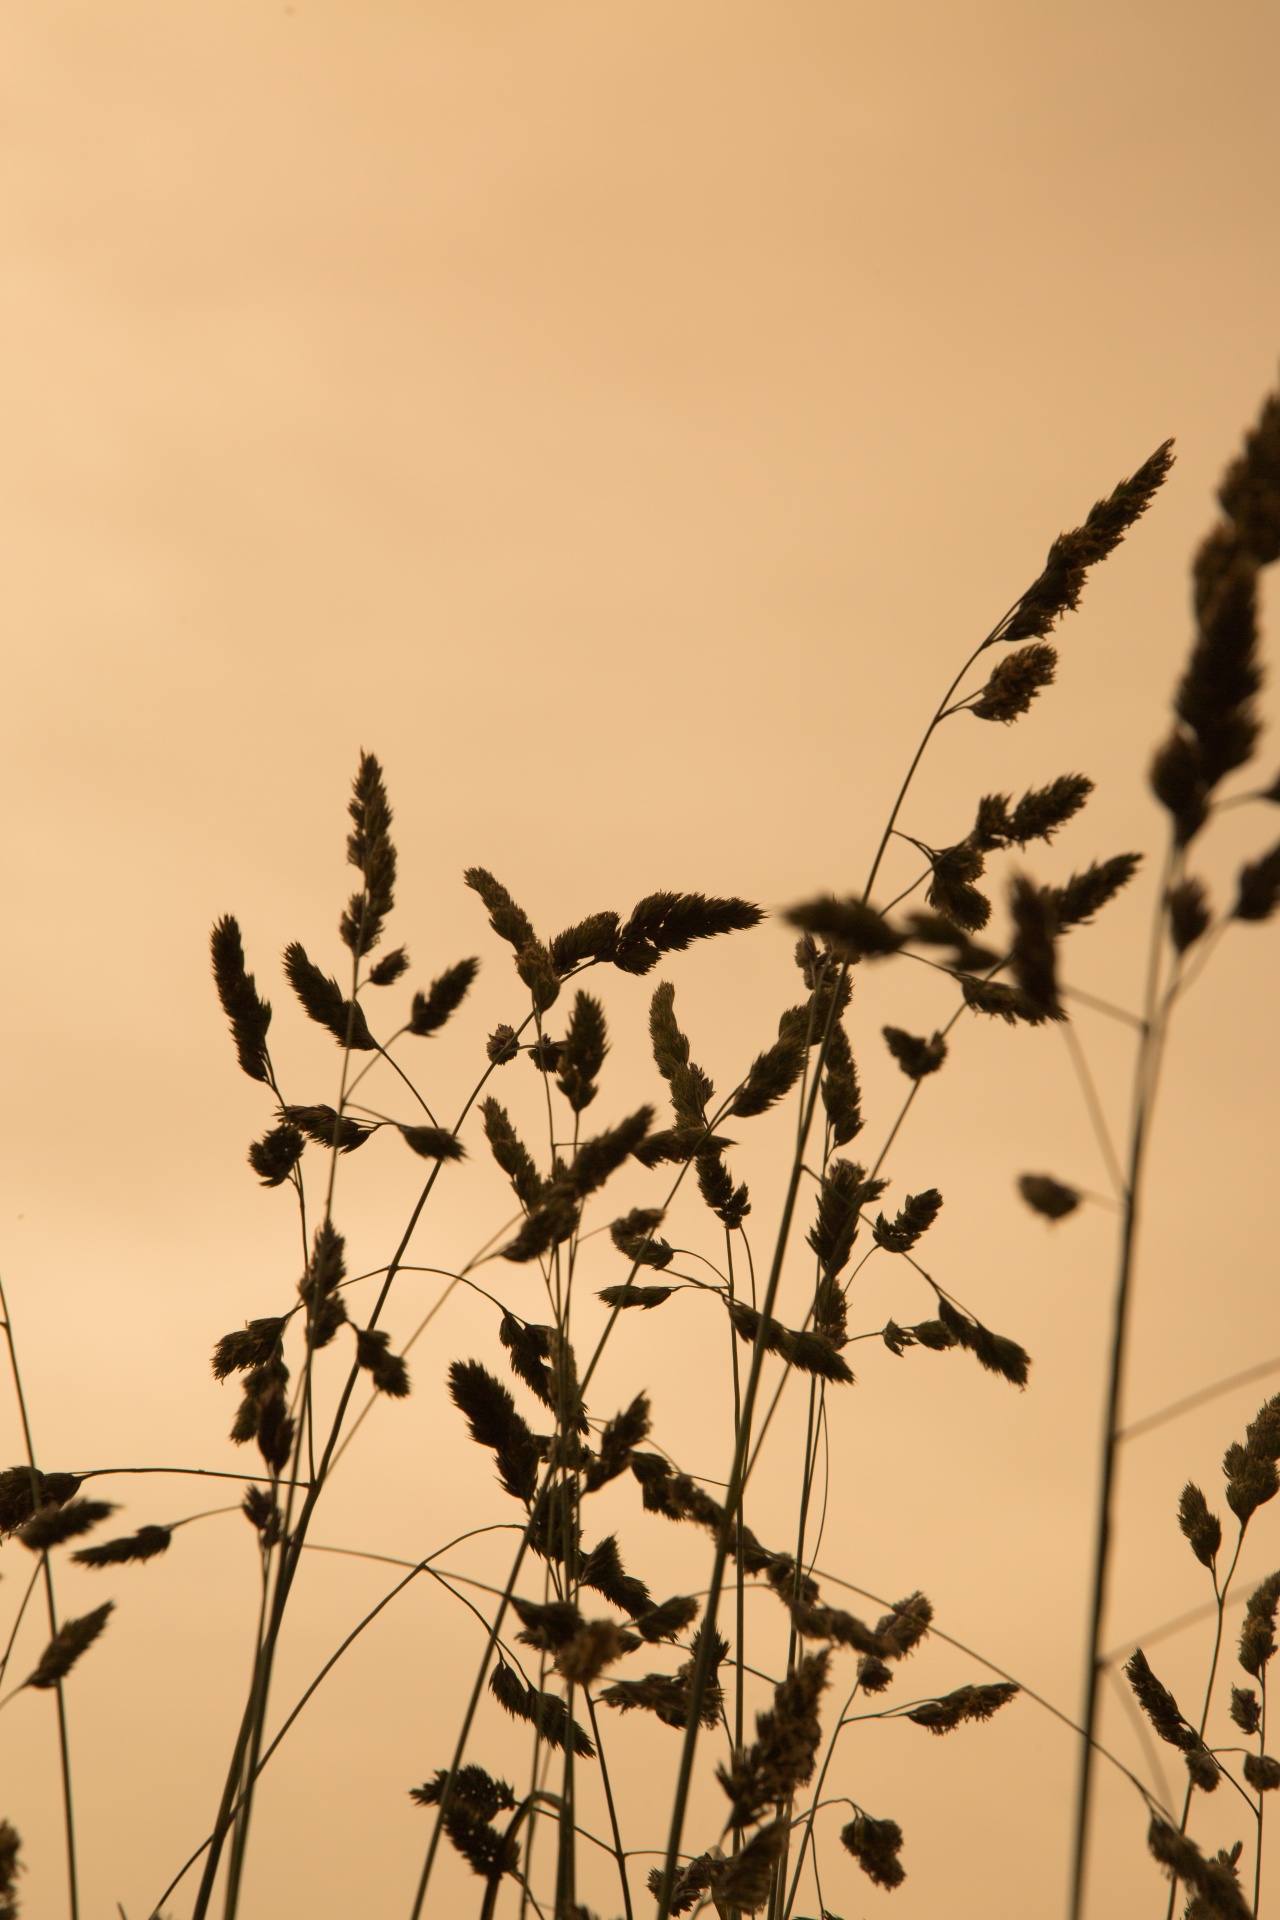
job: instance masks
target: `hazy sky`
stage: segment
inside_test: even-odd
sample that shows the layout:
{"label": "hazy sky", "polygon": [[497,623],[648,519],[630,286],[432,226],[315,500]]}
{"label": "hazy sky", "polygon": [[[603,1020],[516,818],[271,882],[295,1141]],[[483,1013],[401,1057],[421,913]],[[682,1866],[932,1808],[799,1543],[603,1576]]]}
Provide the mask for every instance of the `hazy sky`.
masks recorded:
{"label": "hazy sky", "polygon": [[[1035,574],[1048,541],[1172,433],[1175,476],[1063,631],[1060,683],[1010,731],[958,718],[924,769],[906,826],[934,846],[965,834],[977,795],[1085,770],[1097,797],[1034,870],[1049,877],[1129,847],[1158,852],[1163,825],[1143,781],[1187,643],[1186,569],[1222,468],[1275,377],[1280,343],[1280,15],[1264,0],[897,0],[412,3],[46,0],[0,7],[3,272],[5,967],[9,1070],[1,1248],[42,1463],[56,1467],[240,1464],[206,1357],[217,1336],[291,1297],[298,1246],[285,1197],[258,1189],[242,1156],[271,1113],[236,1066],[206,973],[208,924],[236,911],[299,1098],[332,1099],[336,1053],[288,1004],[277,956],[296,937],[336,968],[347,788],[362,745],[386,764],[403,864],[398,922],[419,985],[466,953],[484,956],[481,987],[423,1072],[446,1109],[460,1105],[487,1029],[515,1012],[517,982],[460,870],[491,866],[546,932],[660,886],[744,894],[774,910],[815,889],[859,887],[902,768],[953,667]],[[1025,1396],[954,1356],[894,1358],[869,1342],[835,1424],[825,1565],[878,1593],[926,1589],[945,1628],[1074,1712],[1115,1224],[1102,1206],[1052,1231],[1018,1209],[1012,1180],[1029,1167],[1103,1190],[1107,1176],[1060,1036],[968,1027],[900,1145],[894,1194],[938,1185],[948,1202],[929,1249],[953,1289],[1036,1356]],[[1170,1057],[1142,1255],[1130,1403],[1133,1418],[1280,1351],[1275,1282],[1276,929],[1237,929],[1189,1002]],[[250,1647],[255,1576],[249,1531],[234,1513],[185,1529],[158,1564],[62,1578],[67,1611],[117,1599],[109,1634],[69,1684],[87,1912],[140,1915],[207,1828]],[[244,1915],[406,1914],[426,1826],[405,1791],[445,1762],[475,1636],[451,1598],[414,1589],[336,1672],[267,1776]],[[992,1726],[936,1743],[914,1728],[860,1729],[841,1784],[908,1832],[899,1920],[1055,1911],[1063,1882],[1073,1742],[1027,1701]],[[317,1540],[415,1558],[462,1527],[510,1513],[442,1393],[449,1359],[494,1351],[492,1314],[452,1301],[413,1353],[415,1396],[362,1428]],[[1269,1388],[1264,1381],[1132,1445],[1109,1640],[1119,1646],[1205,1598],[1173,1513],[1188,1474],[1217,1494],[1217,1458]],[[670,967],[699,1058],[730,1086],[797,991],[785,930],[770,926]],[[606,1375],[604,1397],[651,1388],[660,1438],[691,1470],[722,1478],[728,1454],[695,1318],[651,1318]],[[26,1694],[5,1711],[0,1807],[27,1839],[26,1913],[57,1915],[62,1894],[52,1704]],[[315,1557],[282,1662],[282,1709],[393,1576],[373,1564]],[[895,973],[861,984],[853,1028],[873,1132],[883,1133],[903,1087],[877,1030],[939,1022],[947,996]],[[338,1209],[358,1272],[385,1260],[412,1198],[413,1167],[373,1150],[342,1164]],[[1095,1915],[1164,1911],[1136,1795],[1105,1780]],[[499,1226],[505,1202],[478,1136],[415,1250],[422,1265],[453,1266]],[[1133,1006],[1155,873],[1070,948],[1075,985]],[[659,1088],[645,1049],[646,984],[616,976],[607,989],[615,1042],[598,1111],[613,1119]],[[674,1735],[614,1734],[639,1829],[659,1828]],[[615,1520],[646,1578],[701,1581],[704,1562],[618,1496]],[[191,1480],[101,1481],[129,1527],[219,1505]],[[1119,1129],[1131,1056],[1125,1026],[1082,1011],[1078,1028]],[[1241,808],[1204,855],[1218,897],[1280,819]],[[885,1902],[830,1845],[829,1906],[854,1920]],[[785,1130],[742,1152],[765,1232]],[[1203,1685],[1203,1626],[1160,1644],[1173,1686]],[[387,1324],[406,1339],[441,1283],[407,1277]],[[979,1675],[961,1656],[930,1648],[912,1684],[947,1687]],[[877,1282],[858,1325],[927,1310]],[[1280,1557],[1270,1508],[1241,1564],[1254,1577]],[[1215,1846],[1244,1832],[1223,1793],[1198,1831]],[[536,1122],[538,1087],[520,1062],[505,1094]],[[0,1633],[27,1576],[6,1548]],[[1146,1764],[1118,1705],[1106,1729],[1134,1765]],[[33,1617],[13,1657],[25,1674],[41,1645]]]}

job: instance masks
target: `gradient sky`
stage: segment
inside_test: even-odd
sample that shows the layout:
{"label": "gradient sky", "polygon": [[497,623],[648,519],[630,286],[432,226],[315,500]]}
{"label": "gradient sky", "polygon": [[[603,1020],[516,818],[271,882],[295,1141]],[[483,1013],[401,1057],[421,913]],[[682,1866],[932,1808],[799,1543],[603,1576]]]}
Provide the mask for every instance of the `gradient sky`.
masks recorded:
{"label": "gradient sky", "polygon": [[[362,745],[386,764],[402,860],[399,925],[419,983],[468,952],[486,959],[475,1001],[431,1057],[431,1093],[458,1102],[485,1031],[515,1010],[515,978],[460,870],[492,867],[545,931],[662,886],[744,894],[775,910],[816,889],[859,887],[899,776],[953,667],[1035,574],[1048,541],[1172,433],[1179,461],[1169,487],[1063,628],[1061,681],[1013,730],[957,719],[924,768],[907,826],[934,845],[967,832],[976,795],[1088,771],[1098,794],[1034,870],[1049,878],[1128,847],[1158,852],[1163,825],[1143,781],[1187,643],[1186,570],[1220,472],[1275,377],[1280,343],[1280,17],[1266,0],[959,0],[393,2],[389,0],[46,0],[0,8],[3,265],[5,968],[9,1071],[0,1244],[42,1463],[236,1466],[206,1355],[219,1334],[288,1300],[298,1253],[285,1199],[256,1188],[242,1155],[270,1114],[236,1067],[206,973],[208,924],[235,910],[303,1097],[331,1099],[335,1052],[287,1007],[276,956],[295,937],[335,968],[347,787]],[[1059,1036],[968,1028],[901,1145],[893,1189],[947,1195],[929,1250],[950,1287],[1036,1356],[1025,1396],[952,1356],[865,1354],[834,1444],[825,1565],[880,1594],[926,1588],[945,1628],[1074,1712],[1115,1224],[1101,1206],[1053,1231],[1018,1208],[1012,1180],[1028,1167],[1103,1189],[1106,1174]],[[1128,1402],[1134,1418],[1280,1352],[1275,1265],[1276,928],[1224,940],[1176,1032],[1152,1162]],[[67,1687],[80,1784],[85,1912],[140,1915],[206,1828],[251,1640],[255,1577],[248,1531],[234,1513],[183,1531],[162,1563],[62,1580],[69,1612],[116,1597],[111,1631]],[[334,1675],[265,1786],[244,1916],[406,1912],[425,1831],[404,1792],[443,1763],[474,1644],[451,1599],[415,1589]],[[1025,1700],[994,1725],[936,1743],[912,1727],[860,1731],[844,1785],[907,1830],[910,1878],[890,1906],[837,1853],[826,1901],[847,1920],[1056,1912],[1062,1893],[1074,1751],[1069,1735]],[[448,1359],[492,1350],[492,1316],[452,1301],[414,1353],[416,1395],[362,1428],[318,1540],[413,1558],[503,1502],[441,1391]],[[1119,1647],[1205,1598],[1173,1513],[1189,1473],[1217,1492],[1216,1460],[1275,1381],[1244,1388],[1134,1444],[1126,1460],[1110,1643]],[[796,990],[783,928],[688,954],[670,969],[698,1056],[730,1086]],[[728,1449],[690,1317],[675,1340],[653,1315],[603,1381],[605,1397],[651,1387],[662,1441],[693,1471],[723,1476]],[[27,1839],[26,1913],[57,1915],[62,1894],[51,1706],[28,1693],[5,1711],[0,1807]],[[386,1568],[336,1559],[309,1569],[279,1681],[283,1706],[389,1581]],[[1136,1795],[1103,1780],[1094,1915],[1164,1912]],[[950,1008],[903,969],[861,984],[853,1029],[875,1131],[902,1088],[877,1035],[883,1019],[918,1029]],[[1071,945],[1069,980],[1132,1007],[1155,874]],[[360,1264],[377,1265],[409,1204],[413,1169],[375,1154],[343,1164],[338,1213]],[[500,1225],[504,1199],[475,1140],[417,1254],[448,1268]],[[617,979],[602,1114],[653,1096],[642,983]],[[618,1498],[617,1522],[647,1578],[698,1581],[705,1562]],[[1202,867],[1220,899],[1279,817],[1242,807],[1212,836]],[[107,1481],[129,1527],[218,1505],[191,1481]],[[1083,1011],[1078,1028],[1119,1131],[1130,1061],[1125,1027]],[[662,1825],[652,1782],[673,1744],[643,1728],[619,1766],[642,1824]],[[785,1133],[763,1124],[743,1162],[766,1219]],[[1203,1685],[1204,1626],[1160,1643],[1174,1689]],[[918,1657],[923,1689],[979,1676],[934,1647]],[[1241,1564],[1254,1577],[1280,1559],[1269,1508]],[[405,1338],[434,1298],[423,1276],[387,1323]],[[1221,1794],[1197,1831],[1214,1846],[1243,1830]],[[877,1284],[864,1323],[925,1306]],[[1121,1706],[1105,1729],[1133,1765],[1146,1764]],[[759,1496],[766,1534],[786,1516],[785,1478]],[[5,1549],[0,1631],[26,1577]]]}

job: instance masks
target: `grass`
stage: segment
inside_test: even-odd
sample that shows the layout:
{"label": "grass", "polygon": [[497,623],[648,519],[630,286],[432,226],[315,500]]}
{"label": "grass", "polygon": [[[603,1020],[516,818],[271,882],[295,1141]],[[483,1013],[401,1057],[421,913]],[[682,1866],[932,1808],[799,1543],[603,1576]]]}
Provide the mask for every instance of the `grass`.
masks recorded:
{"label": "grass", "polygon": [[[512,1016],[479,1043],[473,1084],[449,1096],[430,1074],[430,1039],[466,1012],[479,961],[464,957],[414,991],[408,953],[386,944],[399,878],[384,768],[362,753],[350,803],[348,856],[359,882],[340,918],[341,979],[294,941],[283,968],[303,1015],[327,1037],[331,1101],[304,1103],[281,1084],[270,1046],[272,1019],[230,915],[214,925],[213,973],[241,1069],[263,1089],[266,1126],[248,1153],[254,1173],[298,1212],[299,1281],[216,1345],[214,1371],[240,1393],[231,1438],[252,1452],[240,1492],[261,1576],[249,1682],[204,1842],[172,1871],[150,1910],[236,1920],[254,1873],[259,1778],[331,1669],[416,1580],[441,1585],[484,1637],[465,1712],[427,1780],[407,1785],[426,1825],[416,1885],[377,1891],[377,1910],[416,1919],[455,1900],[436,1877],[446,1847],[475,1875],[474,1913],[586,1919],[584,1851],[609,1863],[611,1909],[622,1914],[827,1915],[854,1871],[887,1892],[904,1879],[904,1834],[840,1735],[871,1720],[904,1719],[925,1736],[962,1738],[1018,1700],[1074,1729],[1081,1756],[1070,1913],[1085,1913],[1095,1766],[1115,1766],[1142,1803],[1150,1850],[1199,1916],[1259,1912],[1265,1797],[1280,1781],[1266,1747],[1266,1686],[1280,1578],[1248,1597],[1230,1714],[1245,1747],[1209,1743],[1240,1546],[1254,1512],[1277,1492],[1280,1400],[1267,1402],[1223,1466],[1236,1535],[1220,1565],[1222,1525],[1196,1486],[1184,1492],[1179,1524],[1210,1581],[1213,1641],[1201,1711],[1187,1717],[1136,1648],[1125,1672],[1156,1737],[1184,1754],[1188,1780],[1178,1805],[1098,1741],[1132,1291],[1147,1154],[1171,1022],[1222,939],[1271,916],[1280,900],[1280,847],[1244,865],[1231,906],[1215,914],[1190,862],[1220,810],[1280,793],[1220,788],[1250,762],[1257,739],[1257,577],[1280,556],[1280,400],[1271,399],[1222,486],[1223,515],[1194,562],[1196,640],[1151,782],[1168,818],[1139,1014],[1120,1014],[1136,1041],[1126,1149],[1117,1155],[1071,1011],[1070,946],[1140,869],[1127,850],[1048,886],[1029,872],[1027,850],[1065,833],[1092,791],[1084,776],[1063,774],[1019,796],[983,795],[964,839],[939,847],[906,830],[916,771],[941,727],[1017,722],[1054,679],[1058,625],[1158,492],[1173,460],[1168,442],[1052,545],[1040,575],[964,660],[921,736],[862,884],[790,907],[795,993],[744,1041],[732,1085],[717,1094],[677,1010],[681,953],[713,939],[726,957],[765,917],[750,900],[662,890],[543,938],[502,882],[479,866],[465,874],[511,976]],[[892,1601],[863,1593],[823,1548],[831,1443],[860,1365],[882,1350],[917,1365],[976,1363],[1002,1391],[1027,1386],[1031,1356],[950,1288],[926,1249],[944,1198],[934,1187],[886,1201],[898,1148],[964,1020],[1061,1029],[1116,1176],[1116,1196],[1090,1196],[1046,1174],[1022,1177],[1026,1204],[1053,1220],[1100,1201],[1117,1212],[1118,1258],[1083,1707],[1078,1720],[947,1635],[920,1589]],[[279,1702],[278,1666],[302,1566],[318,1571],[313,1527],[334,1473],[367,1418],[440,1377],[445,1367],[460,1432],[493,1462],[493,1508],[473,1530],[408,1563],[294,1702]],[[0,1297],[29,1458],[0,1476],[0,1523],[34,1558],[3,1665],[38,1584],[47,1606],[46,1650],[17,1687],[54,1695],[61,1751],[69,1912],[80,1915],[67,1700],[74,1670],[109,1624],[111,1604],[59,1621],[54,1556],[113,1570],[164,1555],[175,1529],[153,1526],[81,1545],[116,1509],[80,1491],[95,1473],[46,1474],[31,1448],[12,1316]],[[692,1474],[664,1446],[642,1378],[621,1407],[599,1399],[638,1316],[667,1316],[731,1406],[716,1480]],[[475,1154],[490,1154],[511,1188],[507,1216],[485,1221],[475,1255],[458,1270],[421,1269],[409,1251],[435,1196]],[[340,1213],[350,1159],[381,1134],[416,1184],[377,1271],[350,1275]],[[936,1031],[861,1028],[852,996],[858,970],[930,969],[953,999]],[[598,1124],[617,975],[648,979],[653,1079]],[[638,1509],[669,1521],[704,1565],[685,1593],[655,1595],[606,1521],[622,1487]],[[1189,1833],[1197,1796],[1223,1784],[1248,1807],[1251,1853],[1205,1854]],[[460,1287],[483,1299],[494,1337],[483,1359],[430,1351],[434,1313]],[[762,1223],[740,1171],[766,1113],[788,1116],[779,1205]],[[641,1804],[620,1799],[618,1753],[639,1721],[664,1729],[666,1769]],[[426,1270],[444,1282],[438,1301],[398,1349],[384,1320],[402,1274]],[[858,1282],[870,1261],[899,1275],[915,1316],[868,1326]],[[883,1046],[902,1074],[896,1110],[865,1116],[856,1060]],[[910,1657],[927,1636],[957,1654],[953,1686],[913,1693]],[[500,1585],[457,1567],[460,1549],[507,1533],[513,1550]],[[18,1912],[20,1842],[0,1824],[0,1914]],[[789,1523],[766,1543],[755,1530],[781,1488]],[[709,1827],[696,1786],[714,1773],[722,1803]],[[799,1397],[799,1458],[778,1409]],[[890,857],[902,854],[905,885],[884,900]],[[995,914],[988,888],[1004,869],[1006,916]]]}

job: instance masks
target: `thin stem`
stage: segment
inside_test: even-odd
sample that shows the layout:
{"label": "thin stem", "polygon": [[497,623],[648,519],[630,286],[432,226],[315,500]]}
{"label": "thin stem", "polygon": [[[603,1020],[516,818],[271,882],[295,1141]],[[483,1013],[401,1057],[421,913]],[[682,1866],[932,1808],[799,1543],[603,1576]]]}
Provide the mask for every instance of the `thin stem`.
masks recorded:
{"label": "thin stem", "polygon": [[[1264,1819],[1267,1796],[1265,1792],[1258,1791],[1256,1849],[1253,1901],[1254,1916],[1260,1912],[1260,1890],[1263,1855]],[[1265,1661],[1261,1666],[1259,1677],[1261,1704],[1258,1749],[1259,1757],[1265,1753],[1266,1741],[1267,1689],[1267,1667]]]}
{"label": "thin stem", "polygon": [[1088,1851],[1094,1742],[1099,1703],[1102,1640],[1108,1584],[1119,1432],[1139,1213],[1139,1193],[1155,1087],[1166,1022],[1156,1022],[1167,891],[1174,855],[1169,847],[1157,892],[1147,960],[1142,1039],[1135,1062],[1128,1169],[1122,1184],[1124,1203],[1115,1298],[1097,1515],[1083,1725],[1085,1734],[1079,1769],[1069,1914],[1072,1920],[1082,1920]]}
{"label": "thin stem", "polygon": [[[55,1684],[69,1897],[70,1920],[79,1920],[79,1900],[74,1811],[69,1741],[63,1684],[60,1680]],[[0,1306],[31,1476],[33,1507],[40,1505],[38,1494],[39,1480],[27,1407],[16,1350],[10,1311],[2,1280],[0,1280]],[[52,1571],[47,1550],[40,1555],[50,1637],[55,1640],[59,1631]]]}
{"label": "thin stem", "polygon": [[[1215,1636],[1201,1715],[1197,1730],[1202,1744],[1211,1704],[1221,1650],[1227,1597],[1239,1560],[1247,1525],[1246,1519],[1239,1524],[1233,1555],[1225,1578],[1219,1588],[1215,1568],[1210,1571],[1214,1582],[1216,1605]],[[1188,1777],[1179,1826],[1179,1833],[1185,1833],[1195,1788],[1194,1780]],[[1179,1880],[1175,1872],[1171,1879],[1167,1915],[1172,1919]]]}
{"label": "thin stem", "polygon": [[1086,1056],[1072,1021],[1066,1019],[1059,1026],[1073,1064],[1098,1145],[1102,1154],[1116,1197],[1123,1202],[1125,1181]]}
{"label": "thin stem", "polygon": [[[802,1176],[804,1151],[820,1091],[821,1075],[847,967],[841,966],[814,1068],[813,1079],[784,1200],[743,1403],[742,1427],[736,1442],[725,1503],[727,1517],[732,1518],[743,1496],[750,1431],[762,1373],[767,1325],[774,1310]],[[690,1691],[688,1715],[675,1794],[667,1853],[658,1898],[657,1920],[668,1920],[700,1726],[700,1711],[710,1675],[719,1602],[731,1536],[723,1527],[717,1542]]]}
{"label": "thin stem", "polygon": [[594,1701],[589,1687],[583,1689],[598,1755],[602,1782],[618,1867],[626,1920],[634,1920],[626,1862],[609,1774]]}

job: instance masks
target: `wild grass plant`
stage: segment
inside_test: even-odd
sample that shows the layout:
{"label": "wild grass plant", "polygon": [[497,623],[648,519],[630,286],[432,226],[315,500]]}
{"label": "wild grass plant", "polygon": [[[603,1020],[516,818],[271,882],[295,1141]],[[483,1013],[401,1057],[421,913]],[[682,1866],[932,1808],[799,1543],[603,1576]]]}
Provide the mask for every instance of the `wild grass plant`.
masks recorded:
{"label": "wild grass plant", "polygon": [[[349,860],[360,880],[339,920],[340,963],[290,943],[283,972],[317,1040],[308,1085],[285,1084],[270,1047],[272,1018],[232,916],[213,927],[213,975],[241,1068],[263,1090],[264,1118],[249,1164],[297,1215],[297,1277],[216,1344],[213,1372],[239,1395],[230,1437],[248,1451],[242,1506],[261,1577],[250,1677],[218,1800],[191,1855],[160,1874],[151,1913],[236,1916],[254,1875],[259,1780],[332,1668],[416,1580],[446,1589],[482,1650],[460,1725],[432,1727],[421,1780],[406,1782],[406,1817],[422,1821],[421,1866],[413,1885],[370,1880],[367,1911],[413,1917],[457,1908],[438,1874],[446,1850],[470,1869],[478,1917],[687,1914],[833,1920],[871,1888],[892,1892],[929,1834],[904,1835],[850,1726],[903,1718],[925,1736],[974,1739],[997,1712],[1046,1710],[1075,1732],[1082,1754],[1071,1909],[1082,1914],[1095,1768],[1119,1766],[1140,1804],[1151,1851],[1198,1920],[1260,1911],[1263,1817],[1280,1765],[1266,1750],[1267,1691],[1280,1573],[1248,1597],[1226,1741],[1215,1732],[1229,1610],[1244,1531],[1279,1486],[1280,1396],[1267,1402],[1223,1462],[1233,1542],[1197,1485],[1186,1486],[1177,1520],[1212,1585],[1213,1639],[1202,1712],[1185,1714],[1138,1648],[1125,1671],[1155,1734],[1186,1757],[1182,1795],[1124,1765],[1097,1741],[1130,1311],[1147,1148],[1170,1024],[1221,940],[1270,917],[1280,902],[1280,846],[1244,865],[1233,900],[1216,913],[1191,861],[1221,808],[1280,800],[1280,789],[1221,791],[1257,743],[1257,576],[1280,556],[1280,398],[1271,398],[1221,487],[1222,515],[1194,562],[1195,645],[1150,779],[1170,824],[1156,884],[1125,1146],[1118,1152],[1070,1013],[1069,953],[1140,868],[1134,851],[1086,861],[1061,885],[1035,879],[1031,850],[1073,830],[1093,783],[1070,771],[1016,796],[991,791],[936,826],[912,817],[913,777],[941,727],[1017,722],[1055,678],[1054,634],[1087,580],[1150,506],[1173,462],[1167,442],[1052,546],[1040,575],[966,658],[925,727],[862,885],[801,901],[776,916],[794,947],[795,988],[743,1046],[718,1094],[679,1010],[680,958],[695,942],[770,938],[760,906],[736,897],[656,890],[623,915],[609,906],[546,938],[492,873],[465,873],[491,934],[487,964],[510,969],[511,1015],[478,1043],[471,1082],[441,1086],[431,1042],[449,1022],[464,1022],[481,959],[462,956],[414,989],[409,953],[389,944],[399,878],[387,779],[376,756],[362,752],[350,804]],[[981,1654],[952,1640],[922,1590],[877,1597],[824,1535],[828,1479],[858,1367],[975,1365],[975,1392],[1025,1389],[1032,1361],[928,1256],[942,1193],[894,1189],[895,1155],[961,1021],[1062,1029],[1114,1178],[1119,1247],[1084,1706],[1079,1723]],[[405,1565],[297,1699],[281,1700],[278,1663],[323,1498],[368,1417],[394,1422],[400,1400],[445,1388],[463,1441],[490,1458],[497,1488],[476,1526]],[[2,1304],[28,1459],[0,1475],[0,1528],[31,1556],[0,1666],[8,1670],[30,1609],[44,1610],[43,1651],[16,1687],[49,1693],[58,1720],[70,1914],[81,1914],[67,1699],[116,1602],[68,1619],[58,1609],[56,1555],[118,1577],[169,1550],[175,1527],[153,1523],[88,1543],[117,1507],[83,1490],[98,1470],[47,1472],[31,1447],[14,1326]],[[731,1408],[712,1477],[668,1448],[640,1376],[619,1403],[604,1396],[636,1324],[668,1323]],[[341,1213],[356,1154],[397,1154],[414,1194],[374,1269],[351,1273]],[[457,1269],[424,1266],[433,1196],[489,1155],[511,1189],[505,1212],[477,1223],[475,1254]],[[930,1033],[860,1019],[860,981],[904,967],[929,970],[948,1009]],[[609,1086],[610,1028],[633,1017],[644,994],[654,1073],[628,1097]],[[683,1591],[654,1591],[628,1534],[643,1514],[670,1524],[689,1571]],[[753,1207],[755,1121],[772,1110],[789,1128],[777,1213]],[[441,1348],[432,1320],[459,1288],[482,1300],[493,1338],[480,1356]],[[1209,1855],[1191,1834],[1197,1796],[1222,1786],[1239,1799],[1244,1847]],[[902,1075],[896,1106],[865,1115],[857,1060],[885,1047]],[[1026,1172],[1022,1197],[1048,1220],[1065,1220],[1090,1198],[1052,1174]],[[640,1726],[665,1741],[641,1799],[622,1797],[620,1756]],[[944,1691],[912,1689],[912,1654],[928,1636],[951,1651],[955,1668]],[[416,1273],[437,1283],[431,1311],[393,1339],[399,1282]],[[901,1316],[869,1324],[860,1280],[870,1262],[891,1272]],[[20,1840],[0,1824],[0,1915],[19,1912]],[[511,1551],[500,1583],[466,1549],[506,1537]],[[788,1525],[761,1538],[764,1487],[781,1492]],[[719,1809],[708,1825],[696,1787],[715,1774]],[[778,1410],[800,1403],[798,1458]]]}

